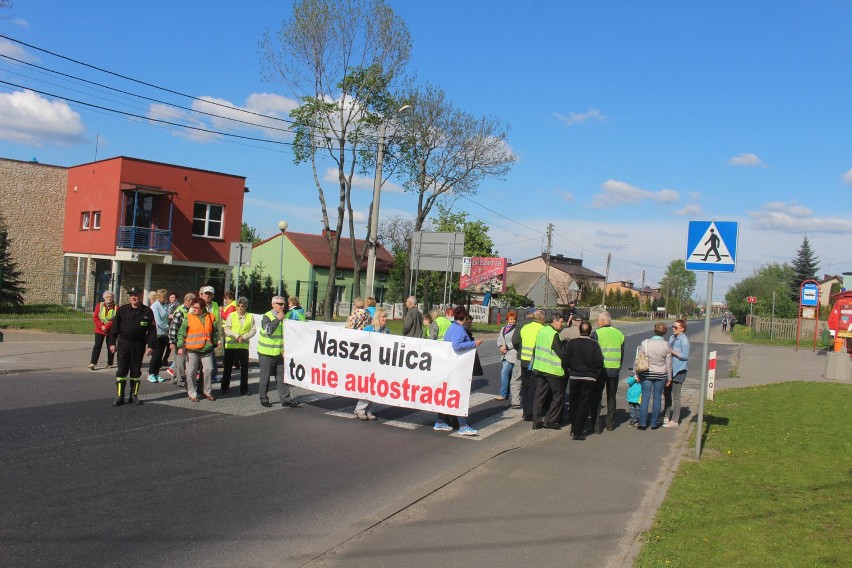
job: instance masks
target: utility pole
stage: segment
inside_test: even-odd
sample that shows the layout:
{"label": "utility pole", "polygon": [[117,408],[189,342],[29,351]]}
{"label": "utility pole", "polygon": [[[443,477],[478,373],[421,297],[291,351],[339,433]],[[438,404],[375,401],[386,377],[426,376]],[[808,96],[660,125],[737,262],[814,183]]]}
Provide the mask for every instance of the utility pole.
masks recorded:
{"label": "utility pole", "polygon": [[546,259],[544,301],[544,307],[549,306],[549,285],[550,281],[549,277],[551,257],[551,241],[553,225],[550,222],[547,227],[547,236]]}
{"label": "utility pole", "polygon": [[603,306],[605,311],[607,308],[606,303],[607,287],[607,283],[609,279],[610,272],[611,258],[611,253],[608,253],[607,258],[606,272],[604,285]]}

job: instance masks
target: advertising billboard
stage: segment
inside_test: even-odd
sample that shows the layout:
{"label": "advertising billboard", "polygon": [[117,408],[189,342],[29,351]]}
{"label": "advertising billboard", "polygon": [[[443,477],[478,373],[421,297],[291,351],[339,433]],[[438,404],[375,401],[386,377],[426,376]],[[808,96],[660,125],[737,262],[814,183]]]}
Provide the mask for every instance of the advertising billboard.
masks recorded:
{"label": "advertising billboard", "polygon": [[506,283],[507,259],[494,257],[463,257],[460,284],[460,289],[478,293],[494,292],[499,293],[506,293]]}

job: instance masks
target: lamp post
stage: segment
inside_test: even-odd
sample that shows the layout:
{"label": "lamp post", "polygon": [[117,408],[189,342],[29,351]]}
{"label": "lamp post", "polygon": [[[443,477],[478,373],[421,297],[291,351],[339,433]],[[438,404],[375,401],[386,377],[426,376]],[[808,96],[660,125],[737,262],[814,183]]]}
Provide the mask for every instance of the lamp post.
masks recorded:
{"label": "lamp post", "polygon": [[[380,202],[380,196],[382,181],[382,173],[386,128],[386,123],[383,119],[379,126],[379,133],[377,153],[377,161],[374,182],[374,193],[370,216],[370,234],[368,250],[366,286],[366,296],[374,296],[374,287],[376,263],[377,234],[378,228],[378,218]],[[410,109],[411,105],[404,105],[397,110],[397,114],[401,113],[406,110]]]}
{"label": "lamp post", "polygon": [[281,232],[281,245],[280,264],[279,281],[278,292],[278,296],[282,296],[283,280],[283,271],[284,249],[284,233],[288,227],[288,223],[284,220],[278,221],[278,227]]}

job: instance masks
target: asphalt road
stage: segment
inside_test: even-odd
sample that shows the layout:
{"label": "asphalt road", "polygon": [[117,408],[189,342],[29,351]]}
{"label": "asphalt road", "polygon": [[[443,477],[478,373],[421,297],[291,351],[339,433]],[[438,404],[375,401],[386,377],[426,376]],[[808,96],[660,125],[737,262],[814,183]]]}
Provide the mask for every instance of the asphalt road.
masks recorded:
{"label": "asphalt road", "polygon": [[[473,391],[479,395],[470,419],[484,434],[476,440],[431,431],[431,415],[393,408],[382,408],[377,423],[350,419],[353,401],[337,398],[310,399],[301,409],[261,409],[256,396],[229,398],[192,404],[168,383],[157,385],[142,382],[147,404],[112,407],[112,373],[102,372],[9,374],[0,379],[0,566],[268,566],[299,555],[333,534],[347,529],[391,504],[402,502],[444,472],[488,454],[529,427],[517,415],[492,399],[499,385],[499,357],[492,339],[480,348],[486,376],[474,380]],[[651,334],[645,322],[621,326],[627,335],[628,362],[640,340]],[[627,406],[619,393],[619,406]]]}

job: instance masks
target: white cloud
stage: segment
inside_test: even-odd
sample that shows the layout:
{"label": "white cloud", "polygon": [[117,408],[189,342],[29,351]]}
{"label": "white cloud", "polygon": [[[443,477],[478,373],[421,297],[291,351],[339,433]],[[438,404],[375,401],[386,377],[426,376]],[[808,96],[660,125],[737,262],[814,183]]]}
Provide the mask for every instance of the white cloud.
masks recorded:
{"label": "white cloud", "polygon": [[[374,177],[362,176],[355,174],[352,179],[352,188],[356,189],[373,191],[374,187]],[[382,193],[396,193],[401,194],[405,191],[402,186],[386,179],[382,186]],[[325,172],[322,179],[325,182],[336,185],[339,183],[338,176],[339,174],[337,168],[328,168]]]}
{"label": "white cloud", "polygon": [[12,22],[12,23],[21,27],[29,27],[29,23],[28,21],[21,18],[16,18],[10,21]]}
{"label": "white cloud", "polygon": [[72,110],[67,103],[60,101],[51,101],[31,91],[15,91],[17,92],[0,94],[0,139],[33,145],[40,145],[44,143],[53,143],[63,145],[84,142],[84,127],[79,114]]}
{"label": "white cloud", "polygon": [[767,167],[765,163],[754,153],[742,153],[737,156],[731,157],[728,161],[728,165],[738,167]]}
{"label": "white cloud", "polygon": [[0,37],[0,54],[31,63],[39,61],[39,59],[25,50],[24,47],[19,44],[10,41]]}
{"label": "white cloud", "polygon": [[553,115],[565,125],[570,126],[583,123],[591,120],[598,121],[605,121],[609,119],[599,110],[591,107],[588,111],[581,113],[570,112],[567,116],[554,112]]}
{"label": "white cloud", "polygon": [[641,201],[648,200],[663,203],[670,203],[677,202],[680,198],[679,194],[674,190],[664,189],[654,192],[636,187],[621,181],[609,179],[600,186],[602,191],[594,196],[591,205],[595,208],[602,208],[622,204],[637,203]]}
{"label": "white cloud", "polygon": [[575,195],[571,192],[567,192],[559,190],[554,191],[558,197],[566,202],[571,203],[575,202]]}
{"label": "white cloud", "polygon": [[762,230],[772,230],[784,232],[803,233],[852,234],[852,220],[838,217],[816,217],[810,209],[804,206],[793,203],[769,202],[761,210],[748,212],[755,221],[755,227]]}
{"label": "white cloud", "polygon": [[845,184],[852,186],[852,169],[849,170],[843,174],[842,179]]}
{"label": "white cloud", "polygon": [[679,216],[696,215],[701,214],[703,211],[700,205],[696,204],[689,204],[680,209],[675,211],[674,213]]}

